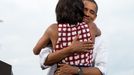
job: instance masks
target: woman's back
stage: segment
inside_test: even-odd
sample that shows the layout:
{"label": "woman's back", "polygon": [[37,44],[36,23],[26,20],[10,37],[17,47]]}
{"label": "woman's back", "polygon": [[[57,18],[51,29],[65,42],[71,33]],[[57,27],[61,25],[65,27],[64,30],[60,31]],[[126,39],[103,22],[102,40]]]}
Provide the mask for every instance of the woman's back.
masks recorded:
{"label": "woman's back", "polygon": [[[88,39],[92,40],[93,37],[90,36],[93,36],[89,33],[91,33],[89,29],[89,27],[86,23],[85,25],[85,22],[81,22],[83,23],[78,23],[77,25],[61,24],[56,25],[56,24],[51,26],[50,28],[52,28],[51,30],[53,30],[53,32],[51,31],[50,36],[53,46],[54,50],[53,52],[57,51],[55,50],[60,50],[64,48],[69,46],[77,35],[79,35],[79,41],[82,42],[90,40]],[[61,63],[64,63],[72,65],[81,66],[92,66],[92,52],[94,51],[90,50],[88,51],[90,52],[82,53],[75,53],[72,55],[64,59],[63,59]]]}

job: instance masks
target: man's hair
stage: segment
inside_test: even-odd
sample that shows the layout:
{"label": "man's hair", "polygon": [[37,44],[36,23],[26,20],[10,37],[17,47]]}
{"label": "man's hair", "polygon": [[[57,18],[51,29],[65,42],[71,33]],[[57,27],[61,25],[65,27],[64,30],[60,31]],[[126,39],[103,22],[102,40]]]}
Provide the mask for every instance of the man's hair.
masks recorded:
{"label": "man's hair", "polygon": [[96,6],[96,15],[98,11],[98,6],[95,0],[82,0],[84,1],[88,1],[93,2]]}
{"label": "man's hair", "polygon": [[83,21],[84,13],[84,5],[82,1],[83,0],[59,0],[57,6],[56,7],[56,11],[55,9],[56,13],[56,18],[58,23],[62,23],[77,24],[78,22],[82,22]]}

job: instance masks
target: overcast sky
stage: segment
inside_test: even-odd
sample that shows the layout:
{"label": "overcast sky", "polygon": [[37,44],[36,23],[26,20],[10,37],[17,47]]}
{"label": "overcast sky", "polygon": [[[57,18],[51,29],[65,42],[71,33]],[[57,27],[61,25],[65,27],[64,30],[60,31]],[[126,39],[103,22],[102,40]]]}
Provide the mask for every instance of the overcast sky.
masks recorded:
{"label": "overcast sky", "polygon": [[[33,55],[32,50],[32,49],[41,36],[49,25],[55,22],[55,6],[57,2],[57,0],[0,0],[0,60],[4,61],[12,65],[14,75],[46,75],[47,71],[43,71],[40,69],[39,60],[38,56]],[[105,36],[105,40],[108,41],[108,45],[109,59],[108,75],[134,75],[134,50],[133,52],[134,46],[133,48],[134,40],[134,0],[96,0],[98,4],[99,8],[98,16],[95,22],[101,30],[103,35]]]}

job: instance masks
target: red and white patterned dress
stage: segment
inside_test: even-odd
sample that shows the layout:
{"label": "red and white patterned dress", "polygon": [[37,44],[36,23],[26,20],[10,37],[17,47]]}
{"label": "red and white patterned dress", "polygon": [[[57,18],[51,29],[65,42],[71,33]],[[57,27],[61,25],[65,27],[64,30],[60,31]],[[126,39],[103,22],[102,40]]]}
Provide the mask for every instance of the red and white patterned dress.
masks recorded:
{"label": "red and white patterned dress", "polygon": [[[84,22],[81,23],[79,23],[76,25],[62,24],[58,24],[58,38],[54,52],[57,50],[59,50],[63,48],[68,47],[76,36],[79,35],[79,41],[88,41],[89,38],[91,40],[92,39],[91,36],[90,31],[88,25]],[[82,53],[75,53],[68,57],[67,57],[60,62],[60,63],[71,64],[69,65],[80,66],[92,66],[93,64],[92,65],[93,59],[92,60],[93,56],[92,58],[93,54],[93,50],[88,51],[90,52]]]}

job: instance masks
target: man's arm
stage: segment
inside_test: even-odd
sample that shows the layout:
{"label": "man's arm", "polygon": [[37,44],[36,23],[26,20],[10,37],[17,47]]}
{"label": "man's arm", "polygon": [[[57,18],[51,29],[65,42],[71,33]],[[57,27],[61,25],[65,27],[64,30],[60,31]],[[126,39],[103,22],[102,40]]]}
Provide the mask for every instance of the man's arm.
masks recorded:
{"label": "man's arm", "polygon": [[51,52],[52,54],[52,47],[50,46],[46,46],[48,47],[43,48],[40,53],[39,56],[41,68],[44,69],[48,68],[50,66],[44,65],[44,61],[46,61],[47,57]]}
{"label": "man's arm", "polygon": [[[106,71],[107,59],[107,52],[103,45],[103,43],[100,37],[97,37],[96,39],[94,53],[95,66],[93,67],[81,67],[83,72],[83,75],[106,75]],[[61,72],[59,74],[61,75],[65,73],[68,73],[73,75],[74,74],[78,74],[79,68],[77,67],[71,66],[66,64],[62,64],[60,67],[58,72]]]}
{"label": "man's arm", "polygon": [[[80,70],[79,67],[72,66],[65,64],[61,64],[58,66],[60,66],[57,70],[55,74],[58,75],[65,75],[63,74],[70,75],[75,75],[79,74]],[[97,68],[95,67],[81,67],[82,73],[82,75],[102,75],[101,71]]]}
{"label": "man's arm", "polygon": [[94,57],[95,61],[95,67],[99,69],[102,73],[104,75],[106,75],[107,67],[107,62],[108,64],[107,59],[108,58],[107,45],[106,43],[103,39],[105,38],[102,36],[98,37],[96,39],[96,45],[95,43],[96,48],[94,48],[94,52],[95,54],[94,55],[95,59]]}
{"label": "man's arm", "polygon": [[101,36],[101,31],[97,26],[95,23],[91,23],[93,24],[93,28],[95,32],[95,37]]}
{"label": "man's arm", "polygon": [[107,50],[106,45],[103,39],[103,36],[98,36],[97,38],[96,36],[95,46],[93,51],[95,52],[93,53],[94,55],[95,64],[94,67],[90,67],[82,68],[83,72],[83,75],[106,75],[107,63],[107,59],[108,55],[107,54]]}

